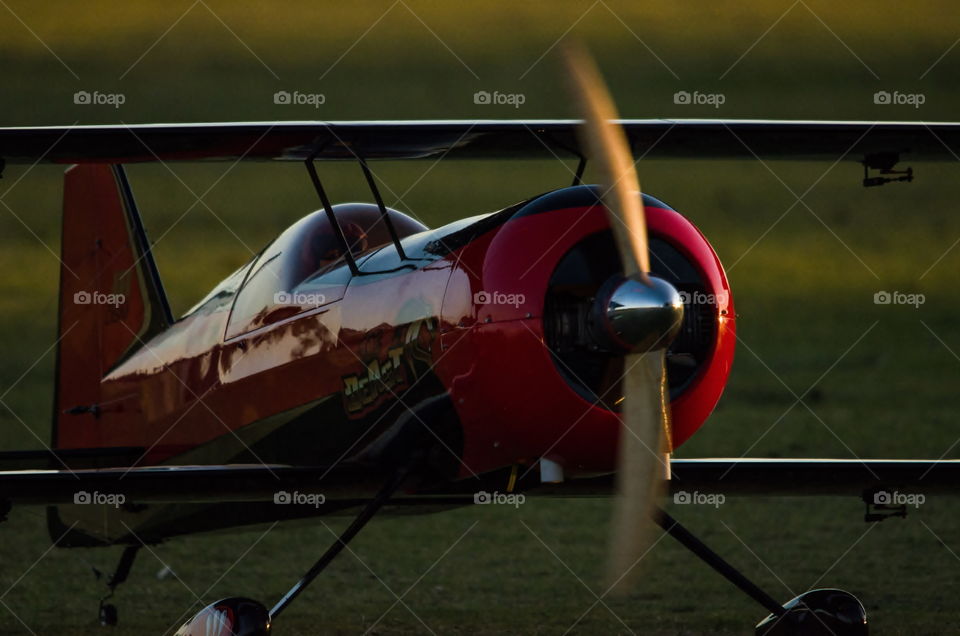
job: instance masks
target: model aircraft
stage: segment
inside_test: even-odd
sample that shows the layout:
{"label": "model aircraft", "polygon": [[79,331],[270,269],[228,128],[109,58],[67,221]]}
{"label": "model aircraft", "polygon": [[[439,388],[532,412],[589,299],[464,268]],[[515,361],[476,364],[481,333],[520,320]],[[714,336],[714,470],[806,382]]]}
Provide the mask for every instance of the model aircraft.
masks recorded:
{"label": "model aircraft", "polygon": [[[216,601],[184,624],[178,634],[268,634],[277,618],[374,515],[400,510],[432,511],[472,504],[483,492],[525,493],[529,496],[617,495],[608,568],[611,585],[626,588],[654,522],[770,612],[756,628],[762,634],[867,634],[866,610],[854,596],[836,589],[813,590],[781,605],[656,506],[665,489],[735,494],[846,495],[863,498],[870,520],[904,511],[875,497],[885,491],[957,492],[960,464],[953,460],[673,459],[669,456],[705,423],[723,391],[734,356],[736,313],[723,267],[705,236],[680,213],[638,189],[635,157],[774,158],[861,161],[867,186],[914,178],[901,159],[953,161],[960,150],[960,124],[703,120],[619,120],[597,73],[585,55],[569,53],[569,74],[584,121],[295,122],[0,128],[1,162],[70,164],[64,179],[62,262],[53,429],[50,450],[0,452],[0,499],[5,506],[46,504],[51,537],[60,547],[127,545],[100,609],[101,623],[115,624],[117,609],[105,601],[126,578],[141,546],[185,534],[321,515],[351,515],[355,520],[273,608],[243,596]],[[180,318],[172,316],[123,165],[134,162],[274,160],[303,163],[320,200],[320,209],[301,218]],[[555,157],[581,160],[573,185],[535,196],[498,211],[431,229],[384,204],[368,162],[381,159]],[[315,164],[334,160],[356,162],[366,177],[374,203],[331,204]],[[602,185],[579,183],[588,159],[601,167]]]}

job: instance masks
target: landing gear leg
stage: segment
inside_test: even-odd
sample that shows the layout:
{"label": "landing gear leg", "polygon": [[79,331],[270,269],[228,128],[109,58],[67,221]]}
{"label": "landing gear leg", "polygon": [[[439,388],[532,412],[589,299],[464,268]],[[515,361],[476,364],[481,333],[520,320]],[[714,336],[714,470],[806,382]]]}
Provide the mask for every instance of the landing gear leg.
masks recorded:
{"label": "landing gear leg", "polygon": [[208,625],[216,625],[221,633],[242,634],[246,636],[269,636],[272,622],[333,560],[403,484],[410,472],[412,464],[398,469],[376,495],[362,510],[346,529],[292,588],[268,611],[264,605],[250,598],[236,597],[222,599],[204,608],[176,632],[176,636],[185,636],[198,633]]}
{"label": "landing gear leg", "polygon": [[308,571],[304,575],[274,606],[270,611],[270,617],[271,621],[285,609],[333,560],[347,544],[374,516],[380,509],[400,487],[409,473],[409,468],[399,470],[382,488],[377,494],[374,499],[370,501],[347,528]]}
{"label": "landing gear leg", "polygon": [[868,633],[865,609],[858,599],[849,593],[834,589],[820,589],[807,592],[793,599],[782,606],[774,599],[702,542],[662,509],[654,512],[655,520],[661,528],[709,566],[770,612],[768,616],[756,626],[756,635],[761,636],[782,636],[831,634],[835,636],[864,636]]}
{"label": "landing gear leg", "polygon": [[107,582],[108,588],[108,592],[105,596],[101,598],[99,605],[99,621],[102,626],[116,626],[118,619],[117,609],[113,604],[106,603],[114,594],[117,587],[127,579],[136,556],[141,546],[137,545],[135,546],[129,546],[125,548],[114,572],[109,578]]}

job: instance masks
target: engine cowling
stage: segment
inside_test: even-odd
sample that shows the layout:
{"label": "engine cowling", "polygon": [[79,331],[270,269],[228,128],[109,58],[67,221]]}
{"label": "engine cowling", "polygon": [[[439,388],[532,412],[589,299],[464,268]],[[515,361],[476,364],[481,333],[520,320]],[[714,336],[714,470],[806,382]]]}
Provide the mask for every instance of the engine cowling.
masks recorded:
{"label": "engine cowling", "polygon": [[[577,186],[551,192],[482,219],[449,240],[455,248],[463,240],[444,295],[439,349],[435,369],[450,393],[463,434],[463,476],[545,458],[562,466],[568,476],[590,476],[615,470],[617,445],[623,428],[617,414],[624,354],[600,344],[589,318],[603,284],[623,274],[606,215],[595,186]],[[684,322],[668,353],[674,449],[688,439],[706,420],[721,395],[731,367],[735,339],[733,302],[722,266],[705,237],[683,216],[650,196],[645,198],[654,274],[676,288],[684,301]]]}
{"label": "engine cowling", "polygon": [[[726,383],[732,363],[735,340],[735,317],[730,287],[718,257],[707,240],[691,222],[668,206],[653,197],[644,196],[651,255],[651,273],[677,289],[684,304],[684,318],[679,333],[667,350],[667,368],[671,399],[674,447],[681,445],[700,427],[715,407]],[[591,312],[604,284],[623,270],[610,231],[604,229],[584,237],[560,259],[550,279],[544,315],[544,329],[548,345],[557,355],[557,370],[583,397],[616,411],[622,397],[623,353],[596,336]]]}

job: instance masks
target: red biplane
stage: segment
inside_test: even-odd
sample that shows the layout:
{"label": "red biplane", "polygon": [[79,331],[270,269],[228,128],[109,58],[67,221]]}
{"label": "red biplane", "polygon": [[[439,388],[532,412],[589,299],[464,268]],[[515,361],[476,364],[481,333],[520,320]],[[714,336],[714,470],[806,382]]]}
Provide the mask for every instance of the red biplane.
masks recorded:
{"label": "red biplane", "polygon": [[[585,121],[300,122],[0,128],[0,158],[6,162],[74,164],[65,175],[55,406],[51,449],[0,453],[0,499],[6,505],[47,504],[50,533],[61,547],[127,545],[109,589],[124,581],[140,546],[179,535],[310,516],[353,515],[350,527],[272,609],[247,598],[222,599],[201,611],[179,633],[266,634],[274,620],[376,513],[410,509],[429,511],[471,504],[482,491],[558,496],[620,492],[615,516],[611,578],[623,584],[643,547],[642,530],[650,518],[770,612],[757,632],[866,634],[866,613],[857,598],[839,590],[813,590],[781,606],[655,505],[658,488],[786,495],[837,494],[863,497],[872,516],[889,512],[873,493],[892,489],[956,490],[960,474],[956,461],[668,459],[707,420],[726,383],[734,353],[736,313],[724,270],[708,241],[691,222],[663,202],[639,192],[632,157],[766,157],[863,162],[866,186],[913,177],[895,170],[902,158],[952,161],[960,147],[960,124],[686,120],[619,120],[588,62],[571,64]],[[147,161],[242,160],[303,162],[322,206],[298,221],[178,319],[172,316],[122,164]],[[384,205],[367,162],[380,159],[550,157],[580,158],[575,184],[433,230]],[[374,203],[330,204],[315,162],[356,161],[368,180]],[[579,183],[588,156],[603,168],[603,186]],[[101,602],[101,622],[115,623],[116,608]],[[114,496],[121,506],[82,505]],[[299,498],[313,505],[279,505]]]}

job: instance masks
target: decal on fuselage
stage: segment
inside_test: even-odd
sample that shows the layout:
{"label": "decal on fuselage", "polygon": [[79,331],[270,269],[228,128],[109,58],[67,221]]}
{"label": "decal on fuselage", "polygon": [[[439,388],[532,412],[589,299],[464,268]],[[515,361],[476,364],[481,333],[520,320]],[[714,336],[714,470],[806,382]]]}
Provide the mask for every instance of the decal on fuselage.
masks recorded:
{"label": "decal on fuselage", "polygon": [[412,322],[408,326],[394,328],[390,337],[384,338],[385,330],[377,329],[368,334],[360,346],[357,355],[366,367],[359,373],[343,377],[343,390],[345,409],[351,418],[360,418],[380,406],[388,399],[408,389],[431,365],[431,349],[434,331],[434,322],[431,317]]}

